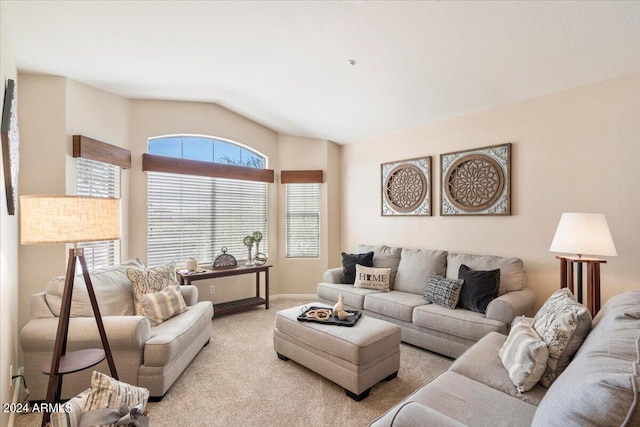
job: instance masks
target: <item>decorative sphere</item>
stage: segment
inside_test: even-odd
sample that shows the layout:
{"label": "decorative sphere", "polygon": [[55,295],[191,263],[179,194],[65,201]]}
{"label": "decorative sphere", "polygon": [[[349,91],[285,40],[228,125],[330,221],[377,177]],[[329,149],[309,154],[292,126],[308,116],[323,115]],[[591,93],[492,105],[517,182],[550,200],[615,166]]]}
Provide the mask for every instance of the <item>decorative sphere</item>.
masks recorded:
{"label": "decorative sphere", "polygon": [[254,258],[254,264],[258,266],[261,266],[266,264],[268,258],[266,255],[266,254],[259,252],[261,253],[257,253]]}

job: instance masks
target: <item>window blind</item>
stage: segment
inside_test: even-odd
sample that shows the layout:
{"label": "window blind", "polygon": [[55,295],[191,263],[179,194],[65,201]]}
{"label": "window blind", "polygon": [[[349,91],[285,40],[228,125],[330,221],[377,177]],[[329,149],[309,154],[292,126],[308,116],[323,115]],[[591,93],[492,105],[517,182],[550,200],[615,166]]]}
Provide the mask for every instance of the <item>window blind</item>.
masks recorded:
{"label": "window blind", "polygon": [[[114,165],[82,158],[77,158],[77,168],[76,191],[77,195],[96,197],[109,197],[120,198],[120,168]],[[112,241],[88,242],[81,243],[77,246],[84,248],[84,253],[88,268],[91,270],[115,265],[120,262],[120,240]]]}
{"label": "window blind", "polygon": [[151,266],[165,264],[172,261],[183,263],[189,258],[195,258],[200,262],[210,263],[220,253],[223,246],[239,261],[247,259],[248,251],[243,242],[244,237],[258,230],[262,233],[263,239],[260,243],[261,252],[267,253],[267,183],[154,172],[148,172],[148,198],[147,263]]}
{"label": "window blind", "polygon": [[320,241],[320,184],[286,184],[285,198],[286,210],[286,256],[290,258],[306,258],[319,257]]}

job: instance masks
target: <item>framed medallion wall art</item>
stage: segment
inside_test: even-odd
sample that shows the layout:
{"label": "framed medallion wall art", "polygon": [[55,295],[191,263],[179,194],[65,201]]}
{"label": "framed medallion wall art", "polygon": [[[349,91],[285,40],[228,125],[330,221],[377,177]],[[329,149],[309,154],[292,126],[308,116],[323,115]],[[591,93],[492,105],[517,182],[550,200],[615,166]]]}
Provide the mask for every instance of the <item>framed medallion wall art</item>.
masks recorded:
{"label": "framed medallion wall art", "polygon": [[441,171],[441,215],[445,216],[456,215],[511,215],[510,196],[510,177],[511,143],[443,154],[440,155]]}
{"label": "framed medallion wall art", "polygon": [[14,80],[8,79],[5,90],[1,126],[1,137],[4,175],[8,214],[14,216],[16,207],[17,195],[18,172],[19,162],[19,139],[17,119],[17,100],[16,89]]}
{"label": "framed medallion wall art", "polygon": [[380,164],[381,166],[381,216],[431,216],[431,156]]}

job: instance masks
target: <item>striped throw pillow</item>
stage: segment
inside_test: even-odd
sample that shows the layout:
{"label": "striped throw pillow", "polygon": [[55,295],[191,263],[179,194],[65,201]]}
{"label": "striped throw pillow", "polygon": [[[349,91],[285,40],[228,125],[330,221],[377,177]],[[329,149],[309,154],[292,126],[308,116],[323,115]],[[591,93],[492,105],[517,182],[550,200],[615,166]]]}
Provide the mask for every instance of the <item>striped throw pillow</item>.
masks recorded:
{"label": "striped throw pillow", "polygon": [[437,304],[450,309],[455,309],[458,302],[461,291],[464,281],[460,279],[448,279],[435,274],[429,278],[424,296],[426,301]]}
{"label": "striped throw pillow", "polygon": [[52,427],[78,427],[80,424],[86,402],[91,391],[90,387],[64,404],[67,410],[59,412],[53,412],[50,419]]}
{"label": "striped throw pillow", "polygon": [[166,320],[187,310],[186,304],[180,290],[175,286],[169,286],[158,292],[145,294],[141,295],[141,299],[143,315],[148,318],[152,326],[156,326]]}
{"label": "striped throw pillow", "polygon": [[545,342],[538,334],[529,322],[523,319],[513,326],[506,341],[499,352],[499,356],[508,372],[511,380],[520,393],[530,390],[541,378],[545,371],[549,354],[547,346]]}
{"label": "striped throw pillow", "polygon": [[[84,413],[94,410],[107,408],[114,409],[119,409],[125,404],[129,409],[141,403],[145,408],[149,397],[149,391],[145,388],[134,386],[114,379],[105,374],[101,373],[97,371],[93,371],[91,378],[91,391],[87,399],[84,409]],[[107,427],[116,426],[116,424],[104,424],[99,427]]]}

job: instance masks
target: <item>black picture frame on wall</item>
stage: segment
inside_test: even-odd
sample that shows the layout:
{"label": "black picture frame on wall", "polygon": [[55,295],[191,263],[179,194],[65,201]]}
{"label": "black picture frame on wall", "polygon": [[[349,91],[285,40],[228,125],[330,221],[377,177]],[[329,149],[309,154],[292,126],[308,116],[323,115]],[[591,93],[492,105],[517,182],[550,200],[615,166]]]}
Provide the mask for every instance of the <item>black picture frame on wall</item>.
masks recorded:
{"label": "black picture frame on wall", "polygon": [[17,198],[18,170],[19,170],[19,136],[17,118],[17,98],[15,81],[8,78],[5,90],[1,126],[0,125],[3,160],[3,165],[8,214],[15,215]]}

